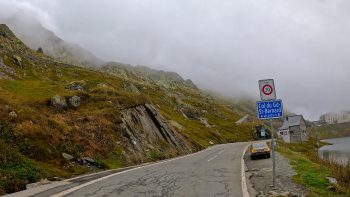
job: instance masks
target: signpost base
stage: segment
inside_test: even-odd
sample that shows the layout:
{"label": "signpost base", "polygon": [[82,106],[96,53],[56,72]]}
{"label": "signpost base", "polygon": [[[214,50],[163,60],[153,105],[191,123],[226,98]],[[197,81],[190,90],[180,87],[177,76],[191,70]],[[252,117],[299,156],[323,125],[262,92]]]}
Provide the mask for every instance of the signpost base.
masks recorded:
{"label": "signpost base", "polygon": [[275,164],[275,144],[274,131],[273,126],[272,119],[270,119],[271,135],[271,139],[272,155],[272,160],[273,166],[272,164],[273,172],[273,189],[277,188],[276,187],[276,179]]}

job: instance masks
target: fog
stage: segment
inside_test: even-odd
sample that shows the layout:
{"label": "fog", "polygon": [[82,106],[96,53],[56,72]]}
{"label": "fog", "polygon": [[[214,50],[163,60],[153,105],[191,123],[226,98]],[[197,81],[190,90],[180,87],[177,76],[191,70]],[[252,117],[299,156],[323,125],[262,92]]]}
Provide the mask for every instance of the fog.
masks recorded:
{"label": "fog", "polygon": [[340,0],[225,0],[218,1],[210,0],[103,0],[0,0],[0,17],[8,17],[21,10],[29,11],[47,28],[51,30],[64,40],[77,44],[89,50],[102,59],[147,66],[154,68],[178,72],[185,78],[190,78],[201,88],[216,91],[228,97],[243,97],[248,96],[259,99],[258,79],[274,78],[278,97],[283,99],[285,108],[297,114],[302,114],[308,119],[314,120],[324,113],[350,109],[350,1]]}

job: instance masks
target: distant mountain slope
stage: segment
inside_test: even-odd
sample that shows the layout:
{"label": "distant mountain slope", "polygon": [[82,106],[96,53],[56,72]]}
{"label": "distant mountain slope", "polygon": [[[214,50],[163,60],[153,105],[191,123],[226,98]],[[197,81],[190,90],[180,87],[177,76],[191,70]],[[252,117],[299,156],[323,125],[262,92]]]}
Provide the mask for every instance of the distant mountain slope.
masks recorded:
{"label": "distant mountain slope", "polygon": [[156,70],[145,66],[132,66],[127,64],[111,62],[104,65],[99,68],[103,71],[120,77],[126,79],[130,79],[134,78],[136,79],[145,81],[159,85],[163,87],[168,88],[179,86],[185,86],[193,88],[197,88],[195,84],[189,79],[185,80],[178,74],[174,72],[169,72],[160,70]]}
{"label": "distant mountain slope", "polygon": [[53,57],[62,62],[75,65],[92,65],[94,66],[102,64],[103,61],[98,58],[93,54],[89,51],[75,44],[68,43],[57,36],[51,31],[42,26],[31,14],[23,10],[18,12],[10,18],[4,19],[3,23],[7,24],[25,44],[34,50],[37,50],[40,46],[45,53]]}

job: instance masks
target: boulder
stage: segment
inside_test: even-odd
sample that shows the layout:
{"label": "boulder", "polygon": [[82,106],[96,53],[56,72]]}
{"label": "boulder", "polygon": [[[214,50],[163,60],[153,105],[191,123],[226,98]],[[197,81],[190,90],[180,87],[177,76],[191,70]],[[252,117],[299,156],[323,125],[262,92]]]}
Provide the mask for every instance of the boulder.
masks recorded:
{"label": "boulder", "polygon": [[209,124],[207,119],[203,117],[200,117],[200,122],[208,128],[211,128],[211,125]]}
{"label": "boulder", "polygon": [[16,112],[15,111],[11,111],[9,114],[9,117],[12,118],[16,118],[17,116]]}
{"label": "boulder", "polygon": [[200,113],[195,109],[191,107],[185,107],[187,108],[182,108],[181,111],[187,119],[188,118],[194,120],[199,120],[200,118]]}
{"label": "boulder", "polygon": [[75,95],[76,96],[73,96],[68,99],[68,103],[70,107],[77,109],[80,105],[81,104],[81,100],[80,97]]}
{"label": "boulder", "polygon": [[37,52],[43,54],[44,52],[42,48],[40,46],[37,50]]}
{"label": "boulder", "polygon": [[58,95],[54,95],[56,96],[52,97],[50,102],[51,106],[56,107],[58,109],[65,109],[69,106],[67,106],[67,102],[65,98]]}
{"label": "boulder", "polygon": [[85,89],[78,83],[73,83],[69,85],[65,88],[71,90],[83,91]]}
{"label": "boulder", "polygon": [[74,159],[75,158],[71,155],[66,153],[62,153],[62,157],[65,159],[69,161]]}
{"label": "boulder", "polygon": [[22,67],[22,58],[20,56],[14,55],[13,56],[13,63],[18,66],[21,67]]}
{"label": "boulder", "polygon": [[82,158],[83,163],[85,164],[96,165],[96,161],[93,159],[89,157],[86,157]]}
{"label": "boulder", "polygon": [[330,177],[326,177],[326,178],[329,182],[331,184],[337,184],[337,182],[336,178]]}

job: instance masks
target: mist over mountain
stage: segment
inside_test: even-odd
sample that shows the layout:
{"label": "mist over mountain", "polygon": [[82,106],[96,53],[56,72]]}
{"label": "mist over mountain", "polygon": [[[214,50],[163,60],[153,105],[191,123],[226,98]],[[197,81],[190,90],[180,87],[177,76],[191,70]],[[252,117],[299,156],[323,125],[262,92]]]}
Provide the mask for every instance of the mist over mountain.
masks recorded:
{"label": "mist over mountain", "polygon": [[69,64],[97,66],[103,63],[101,59],[97,57],[89,51],[83,48],[76,44],[69,43],[58,37],[55,33],[50,30],[46,29],[35,16],[34,14],[26,10],[20,10],[14,14],[8,17],[2,19],[2,23],[7,23],[10,27],[23,42],[35,51],[39,48],[42,48],[44,52],[56,58],[57,59]]}
{"label": "mist over mountain", "polygon": [[309,1],[293,0],[280,1],[276,0],[250,1],[185,1],[167,2],[156,0],[139,2],[135,0],[127,1],[88,1],[81,5],[81,1],[73,0],[68,3],[64,1],[20,0],[16,1],[1,1],[0,6],[1,16],[10,17],[22,9],[33,13],[43,26],[51,30],[65,41],[79,44],[83,49],[87,49],[105,61],[122,62],[133,65],[147,65],[153,68],[175,72],[186,78],[192,79],[200,88],[213,90],[228,97],[250,97],[258,101],[257,80],[267,78],[275,78],[278,97],[283,99],[285,107],[298,114],[304,114],[306,118],[316,120],[322,114],[332,111],[348,110],[350,105],[349,97],[350,87],[346,85],[350,83],[349,57],[347,53],[350,45],[348,37],[350,33],[350,25],[347,21],[350,17],[350,3],[346,1],[329,1],[313,0]]}

